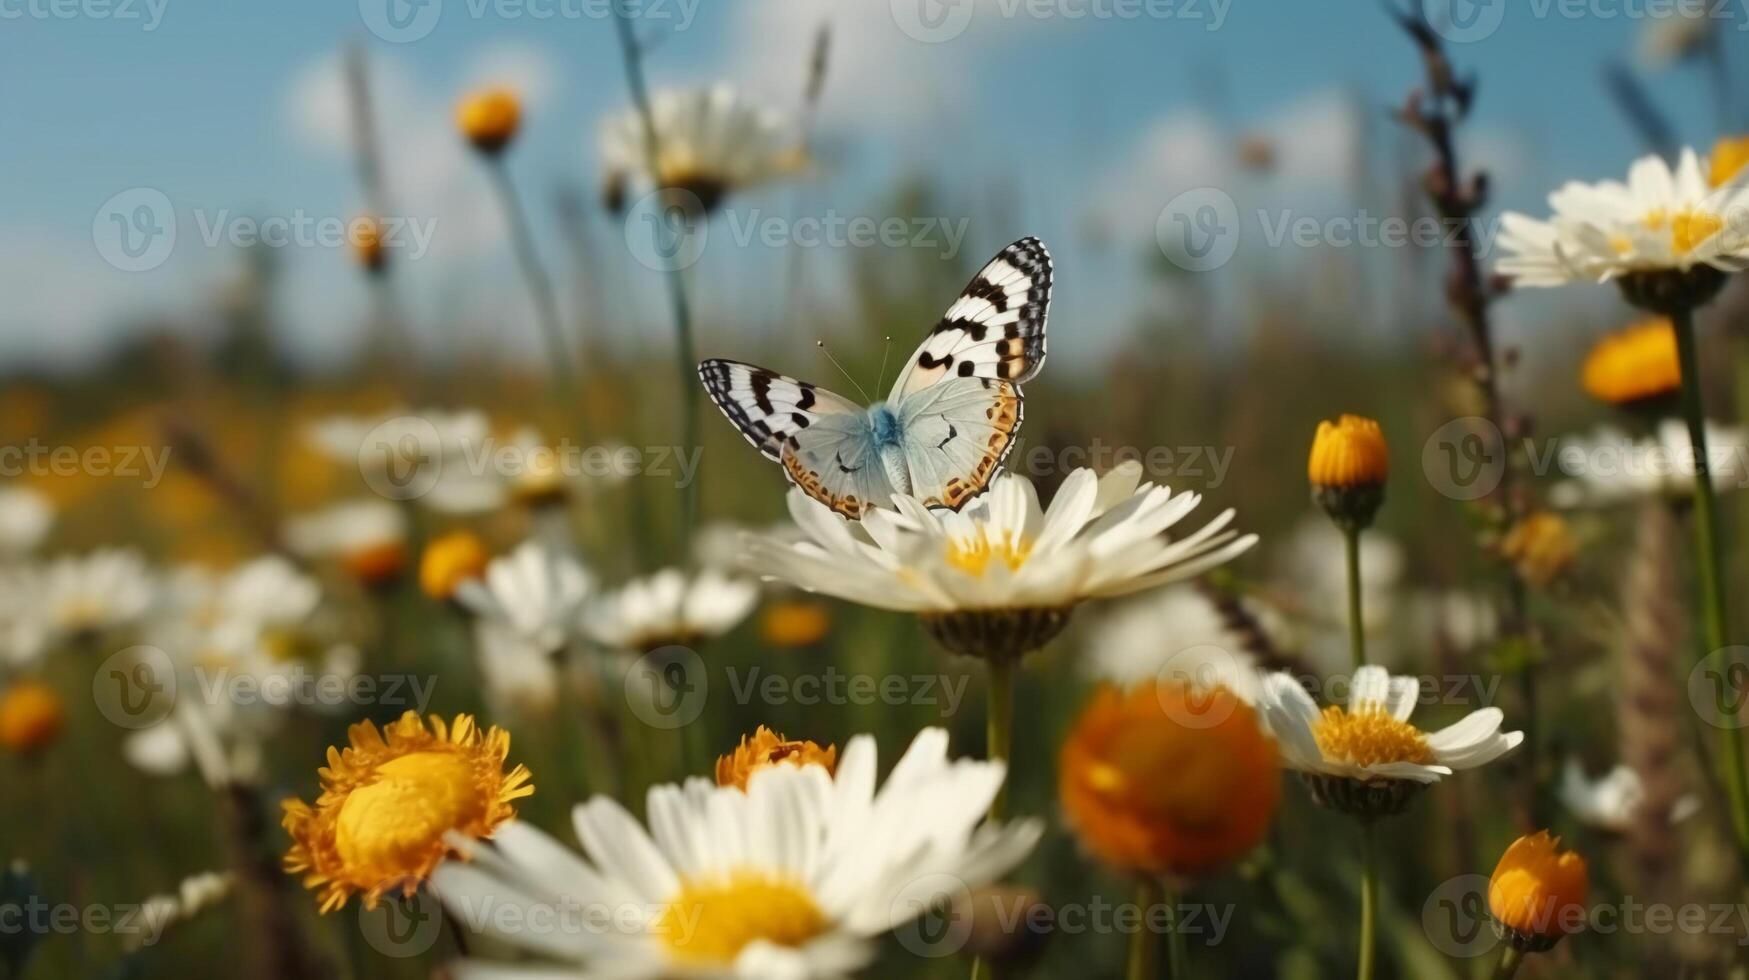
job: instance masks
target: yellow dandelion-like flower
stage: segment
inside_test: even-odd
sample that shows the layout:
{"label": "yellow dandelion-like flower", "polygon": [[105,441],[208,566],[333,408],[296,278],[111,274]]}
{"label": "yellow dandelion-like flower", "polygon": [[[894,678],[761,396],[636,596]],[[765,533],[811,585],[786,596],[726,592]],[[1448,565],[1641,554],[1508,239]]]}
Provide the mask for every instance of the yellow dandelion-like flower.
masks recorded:
{"label": "yellow dandelion-like flower", "polygon": [[477,535],[465,530],[458,530],[437,537],[428,544],[421,558],[419,577],[421,589],[434,600],[445,601],[453,598],[457,589],[463,582],[480,577],[491,560],[486,548]]}
{"label": "yellow dandelion-like flower", "polygon": [[835,744],[822,748],[815,741],[791,740],[761,724],[753,736],[744,736],[733,753],[719,757],[716,766],[717,785],[745,789],[749,778],[756,771],[777,765],[802,766],[811,764],[823,766],[829,774],[835,770],[838,753]]}
{"label": "yellow dandelion-like flower", "polygon": [[1504,853],[1490,879],[1488,897],[1491,916],[1508,930],[1515,947],[1531,950],[1546,949],[1562,936],[1585,925],[1585,903],[1589,887],[1587,864],[1578,853],[1561,849],[1559,840],[1544,830],[1516,839]]}
{"label": "yellow dandelion-like flower", "polygon": [[470,93],[457,103],[456,122],[464,137],[477,149],[486,154],[498,154],[515,138],[521,119],[521,104],[517,94],[507,89],[495,88]]}
{"label": "yellow dandelion-like flower", "polygon": [[1603,338],[1591,350],[1582,367],[1582,383],[1588,393],[1602,401],[1617,405],[1629,405],[1673,394],[1680,389],[1681,377],[1675,333],[1671,321],[1665,318],[1653,318]]}
{"label": "yellow dandelion-like flower", "polygon": [[329,748],[327,766],[319,770],[322,792],[313,805],[295,799],[285,802],[283,824],[294,841],[283,862],[287,871],[302,875],[305,886],[317,892],[322,914],[342,907],[354,893],[362,894],[366,908],[374,908],[381,896],[397,888],[409,896],[451,850],[444,837],[452,831],[474,838],[489,837],[498,826],[514,816],[513,801],[532,794],[531,775],[523,765],[504,772],[511,737],[499,727],[480,731],[471,715],[458,715],[452,724],[433,714],[426,723],[410,710],[381,731],[369,720],[350,726],[348,749]]}
{"label": "yellow dandelion-like flower", "polygon": [[1388,470],[1388,449],[1378,422],[1369,418],[1345,414],[1335,421],[1321,421],[1315,434],[1308,462],[1308,476],[1313,487],[1348,488],[1381,484],[1385,482]]}

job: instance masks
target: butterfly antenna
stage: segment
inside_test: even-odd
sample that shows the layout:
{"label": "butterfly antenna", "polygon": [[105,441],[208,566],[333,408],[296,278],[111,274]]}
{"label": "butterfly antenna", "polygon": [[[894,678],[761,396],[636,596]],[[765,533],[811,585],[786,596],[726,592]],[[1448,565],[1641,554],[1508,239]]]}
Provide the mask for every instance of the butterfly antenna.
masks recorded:
{"label": "butterfly antenna", "polygon": [[831,353],[822,340],[817,340],[816,345],[826,357],[839,371],[844,377],[862,396],[867,401],[874,401],[861,387],[850,374]]}
{"label": "butterfly antenna", "polygon": [[883,350],[883,357],[879,373],[877,379],[876,389],[881,391],[884,387],[884,377],[891,349],[891,337],[889,335],[885,337],[885,346]]}

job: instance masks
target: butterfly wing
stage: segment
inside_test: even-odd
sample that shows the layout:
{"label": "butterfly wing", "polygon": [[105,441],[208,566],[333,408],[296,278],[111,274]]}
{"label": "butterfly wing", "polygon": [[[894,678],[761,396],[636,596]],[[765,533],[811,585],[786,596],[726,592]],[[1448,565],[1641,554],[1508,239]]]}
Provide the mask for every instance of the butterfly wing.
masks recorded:
{"label": "butterfly wing", "polygon": [[896,382],[889,399],[895,402],[950,378],[985,378],[1020,384],[1032,378],[1042,366],[1046,355],[1046,322],[1052,282],[1052,264],[1047,250],[1039,239],[1028,237],[1015,242],[998,253],[971,281],[919,347]]}
{"label": "butterfly wing", "polygon": [[865,409],[835,393],[753,365],[721,359],[702,361],[698,372],[707,392],[728,419],[761,453],[781,464],[788,478],[810,496],[847,517],[857,518],[867,506],[886,503],[894,492],[875,447]]}
{"label": "butterfly wing", "polygon": [[699,364],[699,376],[709,396],[729,420],[755,448],[773,461],[781,461],[783,449],[793,437],[826,417],[845,414],[860,415],[864,409],[847,399],[821,388],[750,364],[722,359],[708,359]]}
{"label": "butterfly wing", "polygon": [[896,406],[903,434],[904,459],[912,482],[911,494],[928,506],[958,509],[985,490],[1011,449],[1023,419],[1023,402],[1018,386],[1006,380],[955,376],[905,397]]}

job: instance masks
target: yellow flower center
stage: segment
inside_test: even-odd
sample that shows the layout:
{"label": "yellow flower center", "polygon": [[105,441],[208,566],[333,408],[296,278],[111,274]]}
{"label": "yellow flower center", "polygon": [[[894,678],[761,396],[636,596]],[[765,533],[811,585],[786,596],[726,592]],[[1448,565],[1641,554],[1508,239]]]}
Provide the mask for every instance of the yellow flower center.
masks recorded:
{"label": "yellow flower center", "polygon": [[1723,219],[1709,212],[1691,209],[1672,215],[1660,209],[1649,214],[1644,219],[1647,227],[1656,232],[1668,227],[1671,234],[1673,251],[1678,255],[1686,255],[1724,228]]}
{"label": "yellow flower center", "polygon": [[998,541],[985,537],[963,540],[950,540],[947,549],[947,560],[950,565],[970,575],[982,577],[993,559],[999,560],[1007,566],[1010,571],[1016,571],[1025,563],[1030,554],[1032,543],[1011,534],[1004,533]]}
{"label": "yellow flower center", "polygon": [[441,843],[444,833],[482,818],[487,802],[478,795],[471,762],[457,753],[422,751],[391,759],[378,766],[376,782],[352,790],[342,805],[337,822],[335,846],[348,868],[370,870],[385,879],[414,873]]}
{"label": "yellow flower center", "polygon": [[1716,188],[1731,182],[1749,163],[1749,138],[1739,136],[1720,139],[1716,144],[1710,158],[1710,185]]}
{"label": "yellow flower center", "polygon": [[795,948],[827,931],[828,921],[810,894],[800,884],[758,871],[739,871],[722,879],[688,882],[663,911],[654,928],[676,959],[699,964],[731,964],[747,944],[757,941]]}
{"label": "yellow flower center", "polygon": [[1409,723],[1398,720],[1378,708],[1350,713],[1337,706],[1325,707],[1321,720],[1313,724],[1313,734],[1320,751],[1328,758],[1361,766],[1393,762],[1432,763],[1433,755],[1422,732]]}

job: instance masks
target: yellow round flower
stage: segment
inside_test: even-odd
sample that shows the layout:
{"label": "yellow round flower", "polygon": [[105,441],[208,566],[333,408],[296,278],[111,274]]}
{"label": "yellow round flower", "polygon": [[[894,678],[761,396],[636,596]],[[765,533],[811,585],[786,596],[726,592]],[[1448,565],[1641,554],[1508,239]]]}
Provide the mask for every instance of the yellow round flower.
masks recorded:
{"label": "yellow round flower", "polygon": [[382,228],[377,219],[371,216],[363,216],[352,220],[349,238],[355,257],[361,266],[370,272],[378,272],[386,266],[387,257],[382,239]]}
{"label": "yellow round flower", "polygon": [[1090,851],[1118,870],[1153,875],[1200,875],[1214,870],[1251,850],[1264,837],[1279,800],[1279,761],[1275,743],[1263,733],[1253,709],[1224,687],[1196,691],[1185,685],[1147,683],[1126,692],[1103,688],[1077,721],[1062,749],[1059,764],[1059,795],[1070,824]]}
{"label": "yellow round flower", "polygon": [[1345,414],[1336,421],[1321,420],[1316,431],[1308,462],[1308,476],[1313,487],[1343,489],[1384,484],[1388,471],[1388,450],[1378,422],[1369,418]]}
{"label": "yellow round flower", "polygon": [[835,745],[823,748],[811,741],[789,740],[761,725],[752,737],[744,736],[734,752],[720,757],[716,764],[716,779],[719,786],[732,786],[745,790],[750,776],[758,770],[778,765],[802,766],[812,764],[823,766],[829,773],[835,771],[837,752]]}
{"label": "yellow round flower", "polygon": [[470,93],[457,104],[456,113],[457,125],[465,137],[479,150],[488,154],[496,154],[509,144],[518,131],[521,115],[520,99],[509,89],[493,88]]}
{"label": "yellow round flower", "polygon": [[478,536],[466,530],[456,530],[433,539],[426,547],[421,559],[419,577],[421,589],[430,597],[439,601],[449,601],[463,582],[480,577],[490,561],[490,556]]}
{"label": "yellow round flower", "polygon": [[1741,173],[1745,166],[1749,164],[1749,136],[1723,137],[1716,142],[1710,158],[1710,184],[1714,187],[1720,187],[1730,182]]}
{"label": "yellow round flower", "polygon": [[1522,949],[1545,949],[1567,933],[1575,931],[1585,925],[1588,876],[1586,861],[1575,852],[1560,850],[1560,841],[1544,830],[1516,839],[1504,853],[1490,879],[1488,898],[1491,916],[1510,933],[1514,943]]}
{"label": "yellow round flower", "polygon": [[1611,404],[1626,405],[1672,394],[1680,390],[1681,378],[1675,333],[1671,322],[1664,318],[1653,318],[1602,338],[1591,350],[1582,367],[1582,382],[1586,391],[1594,397]]}
{"label": "yellow round flower", "polygon": [[776,647],[795,648],[812,646],[824,639],[832,628],[832,616],[829,607],[820,602],[802,599],[790,599],[771,603],[761,614],[759,626],[761,637],[766,643]]}
{"label": "yellow round flower", "polygon": [[1545,586],[1560,576],[1571,567],[1577,556],[1578,545],[1565,519],[1550,511],[1539,511],[1527,515],[1509,531],[1500,543],[1500,554],[1514,565],[1520,577],[1533,585]]}
{"label": "yellow round flower", "polygon": [[297,799],[285,802],[283,825],[294,841],[283,862],[287,871],[302,875],[305,886],[318,892],[322,914],[344,906],[352,894],[361,893],[366,906],[374,908],[381,896],[397,888],[409,896],[451,850],[444,837],[452,830],[473,838],[487,837],[515,813],[512,801],[533,794],[530,772],[523,766],[504,772],[510,737],[497,726],[482,732],[470,715],[458,715],[450,725],[434,714],[427,725],[411,710],[381,731],[368,720],[349,729],[350,748],[328,750],[328,765],[319,771],[322,791],[313,806]]}
{"label": "yellow round flower", "polygon": [[64,711],[61,697],[48,685],[36,680],[21,680],[10,685],[0,697],[0,745],[11,751],[22,754],[35,753],[45,748],[57,738],[64,725]]}

